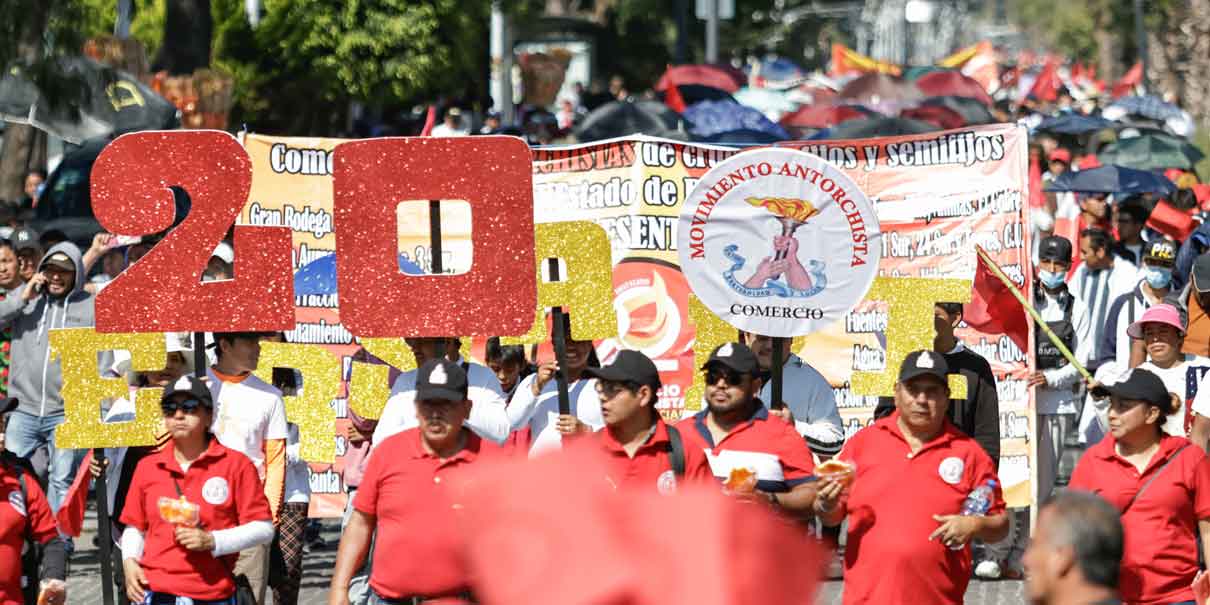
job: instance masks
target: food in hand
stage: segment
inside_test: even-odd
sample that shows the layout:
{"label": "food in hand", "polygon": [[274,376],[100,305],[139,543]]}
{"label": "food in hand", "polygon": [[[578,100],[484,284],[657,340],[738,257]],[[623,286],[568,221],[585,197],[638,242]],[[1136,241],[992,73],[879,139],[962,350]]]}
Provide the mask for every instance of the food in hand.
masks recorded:
{"label": "food in hand", "polygon": [[66,589],[66,585],[64,581],[56,579],[50,579],[40,581],[40,588],[37,600],[37,605],[61,605],[65,603]]}
{"label": "food in hand", "polygon": [[199,506],[183,498],[175,498],[161,497],[158,501],[158,506],[161,518],[165,521],[174,525],[189,527],[197,527],[199,520]]}
{"label": "food in hand", "polygon": [[732,469],[728,478],[724,484],[724,488],[730,493],[749,494],[755,492],[757,483],[757,476],[754,470],[746,467],[738,467]]}
{"label": "food in hand", "polygon": [[855,465],[838,459],[833,458],[826,461],[817,466],[815,470],[815,474],[820,477],[834,480],[846,485],[851,483],[855,474]]}

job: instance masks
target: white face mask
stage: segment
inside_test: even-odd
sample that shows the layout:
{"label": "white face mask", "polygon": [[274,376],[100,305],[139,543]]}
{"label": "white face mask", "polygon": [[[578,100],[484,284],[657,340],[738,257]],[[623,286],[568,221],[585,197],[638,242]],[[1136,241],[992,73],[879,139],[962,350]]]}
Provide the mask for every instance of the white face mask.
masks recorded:
{"label": "white face mask", "polygon": [[1064,284],[1066,274],[1063,272],[1052,272],[1043,270],[1039,270],[1038,275],[1039,279],[1046,288],[1054,289]]}

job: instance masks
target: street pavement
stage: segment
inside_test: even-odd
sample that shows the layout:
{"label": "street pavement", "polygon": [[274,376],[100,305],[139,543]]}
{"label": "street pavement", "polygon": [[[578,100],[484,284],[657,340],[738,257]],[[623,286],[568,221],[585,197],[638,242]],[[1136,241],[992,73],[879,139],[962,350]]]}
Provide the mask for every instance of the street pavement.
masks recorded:
{"label": "street pavement", "polygon": [[[73,605],[90,605],[103,603],[97,548],[93,547],[92,532],[95,528],[94,512],[89,511],[84,534],[77,542],[77,550],[73,556],[68,583],[68,604]],[[322,536],[327,543],[324,547],[312,549],[304,558],[304,569],[299,601],[299,605],[326,605],[327,588],[334,564],[339,532],[339,525],[334,521],[325,524]],[[973,580],[967,592],[965,602],[974,605],[1019,605],[1023,603],[1023,583],[1019,581],[984,582]],[[816,601],[817,605],[839,605],[843,582],[832,581],[824,584]]]}

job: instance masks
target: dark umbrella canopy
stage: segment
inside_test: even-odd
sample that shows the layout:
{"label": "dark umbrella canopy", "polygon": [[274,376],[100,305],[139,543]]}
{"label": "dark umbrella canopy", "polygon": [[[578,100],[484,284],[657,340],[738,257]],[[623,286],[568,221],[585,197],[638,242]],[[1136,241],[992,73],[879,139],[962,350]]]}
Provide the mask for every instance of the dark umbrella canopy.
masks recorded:
{"label": "dark umbrella canopy", "polygon": [[700,137],[693,139],[699,142],[707,143],[741,145],[764,145],[787,140],[788,137],[781,137],[769,132],[756,130],[743,129],[723,132],[707,137]]}
{"label": "dark umbrella canopy", "polygon": [[879,116],[877,112],[859,105],[838,105],[816,104],[802,107],[793,113],[785,115],[780,119],[780,124],[787,127],[810,128],[826,128],[850,120]]}
{"label": "dark umbrella canopy", "polygon": [[718,89],[728,92],[737,92],[746,81],[746,77],[741,72],[737,75],[733,69],[706,64],[692,64],[690,65],[678,65],[669,67],[658,81],[655,89],[662,92],[672,85],[682,86],[689,85],[699,85]]}
{"label": "dark umbrella canopy", "polygon": [[621,137],[637,133],[666,137],[674,134],[680,116],[663,104],[653,101],[614,101],[591,111],[574,131],[578,141],[586,142]]}
{"label": "dark umbrella canopy", "polygon": [[[735,98],[725,90],[707,86],[690,84],[688,85],[678,85],[677,89],[682,99],[687,107],[700,102],[707,101],[728,101],[735,102]],[[666,99],[667,93],[666,92],[663,94]]]}
{"label": "dark umbrella canopy", "polygon": [[1104,165],[1099,167],[1075,172],[1066,172],[1057,177],[1046,187],[1046,191],[1064,191],[1088,193],[1127,193],[1132,194],[1149,193],[1170,194],[1177,188],[1170,180],[1160,175],[1148,171],[1138,170],[1116,165]]}
{"label": "dark umbrella canopy", "polygon": [[927,96],[954,96],[970,98],[974,99],[989,107],[995,103],[979,82],[957,71],[937,71],[922,76],[915,80],[916,87]]}
{"label": "dark umbrella canopy", "polygon": [[962,116],[968,125],[991,124],[997,121],[986,105],[973,98],[960,96],[938,96],[925,99],[920,105],[925,106],[938,106],[947,108]]}
{"label": "dark umbrella canopy", "polygon": [[80,100],[72,106],[53,106],[47,101],[58,93],[38,90],[20,67],[9,68],[0,79],[0,119],[29,124],[76,144],[88,139],[150,129],[170,129],[179,126],[178,110],[171,103],[129,74],[109,68],[85,57],[64,57],[57,62],[58,80],[65,82]]}
{"label": "dark umbrella canopy", "polygon": [[919,134],[940,130],[935,126],[929,123],[911,119],[901,118],[873,118],[875,119],[852,120],[848,121],[816,134],[810,138],[816,140],[827,139],[850,139]]}
{"label": "dark umbrella canopy", "polygon": [[[325,295],[337,293],[336,262],[336,254],[332,253],[317,258],[301,266],[294,274],[294,289],[295,295]],[[398,255],[398,262],[401,272],[407,275],[424,275],[424,270],[413,262],[403,255]]]}
{"label": "dark umbrella canopy", "polygon": [[956,129],[968,125],[963,116],[951,109],[938,105],[921,105],[914,108],[909,108],[900,112],[900,117],[926,122],[943,129]]}
{"label": "dark umbrella canopy", "polygon": [[766,133],[781,140],[789,139],[789,135],[779,126],[757,110],[734,102],[720,101],[707,101],[693,105],[686,109],[684,116],[690,123],[690,134],[699,139],[710,137],[733,131],[753,131]]}
{"label": "dark umbrella canopy", "polygon": [[1113,127],[1113,122],[1097,116],[1089,116],[1071,113],[1067,113],[1062,115],[1046,117],[1035,129],[1037,131],[1060,134],[1079,135]]}
{"label": "dark umbrella canopy", "polygon": [[839,95],[843,99],[847,99],[863,104],[876,104],[887,101],[911,101],[922,97],[919,89],[910,82],[882,73],[870,73],[861,76],[851,81],[842,88]]}
{"label": "dark umbrella canopy", "polygon": [[1157,97],[1146,95],[1125,97],[1114,102],[1106,109],[1113,109],[1129,115],[1135,115],[1156,120],[1163,121],[1172,118],[1180,118],[1185,114],[1178,106],[1164,101]]}
{"label": "dark umbrella canopy", "polygon": [[1152,134],[1122,139],[1108,145],[1098,154],[1103,161],[1141,170],[1160,170],[1169,168],[1192,169],[1196,163],[1205,157],[1199,149],[1187,142],[1174,136]]}

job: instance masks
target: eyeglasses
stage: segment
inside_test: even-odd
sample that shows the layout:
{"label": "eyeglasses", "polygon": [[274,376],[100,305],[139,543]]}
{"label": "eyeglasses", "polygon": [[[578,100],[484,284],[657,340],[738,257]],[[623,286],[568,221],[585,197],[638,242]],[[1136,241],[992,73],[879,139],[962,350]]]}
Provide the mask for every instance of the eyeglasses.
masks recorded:
{"label": "eyeglasses", "polygon": [[611,399],[624,390],[633,392],[637,390],[638,386],[631,383],[622,382],[618,382],[599,380],[596,385],[596,391],[608,399]]}
{"label": "eyeglasses", "polygon": [[720,379],[724,380],[728,386],[740,386],[743,382],[743,375],[733,370],[709,370],[706,375],[706,383],[709,385],[715,385]]}
{"label": "eyeglasses", "polygon": [[178,409],[186,413],[195,413],[198,408],[204,405],[201,401],[195,398],[191,398],[179,401],[171,400],[161,402],[161,408],[165,416],[174,415]]}

